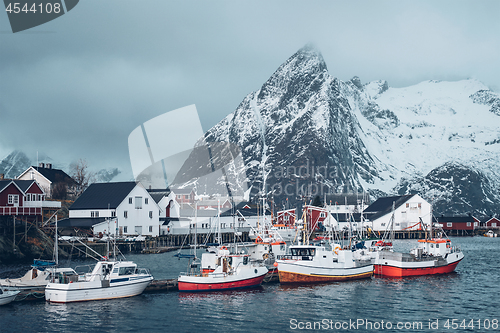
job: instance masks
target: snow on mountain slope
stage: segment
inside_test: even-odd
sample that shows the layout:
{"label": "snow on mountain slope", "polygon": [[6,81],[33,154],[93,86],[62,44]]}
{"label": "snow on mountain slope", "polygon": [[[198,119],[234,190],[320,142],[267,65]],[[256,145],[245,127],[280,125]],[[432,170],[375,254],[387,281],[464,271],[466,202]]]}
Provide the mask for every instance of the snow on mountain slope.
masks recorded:
{"label": "snow on mountain slope", "polygon": [[[321,53],[307,45],[283,63],[261,88],[245,97],[236,110],[207,132],[197,146],[218,142],[231,142],[241,149],[243,164],[232,170],[252,188],[252,196],[258,196],[264,182],[262,175],[266,175],[266,193],[272,193],[278,203],[286,197],[296,201],[303,195],[319,195],[364,189],[375,195],[417,193],[435,203],[438,211],[456,214],[474,211],[486,214],[500,211],[500,129],[500,96],[490,90],[480,82],[472,79],[453,82],[426,81],[406,88],[394,88],[381,79],[363,85],[358,76],[344,82],[330,75]],[[181,177],[188,179],[196,174],[194,165],[201,159],[193,155],[187,162]]]}
{"label": "snow on mountain slope", "polygon": [[[367,126],[363,128],[366,134],[366,145],[372,148],[371,153],[381,160],[389,161],[400,173],[399,177],[410,177],[416,175],[424,175],[445,162],[453,161],[474,165],[480,168],[480,161],[490,158],[500,160],[500,145],[491,144],[500,138],[500,131],[498,125],[500,121],[500,117],[491,111],[489,106],[476,103],[469,97],[479,91],[487,89],[483,84],[475,80],[464,80],[456,82],[439,82],[433,81],[423,82],[414,86],[403,88],[390,88],[381,94],[375,95],[372,101],[382,110],[388,110],[397,117],[398,126]],[[393,184],[387,183],[384,190],[389,190]],[[357,114],[358,118],[363,116]]]}

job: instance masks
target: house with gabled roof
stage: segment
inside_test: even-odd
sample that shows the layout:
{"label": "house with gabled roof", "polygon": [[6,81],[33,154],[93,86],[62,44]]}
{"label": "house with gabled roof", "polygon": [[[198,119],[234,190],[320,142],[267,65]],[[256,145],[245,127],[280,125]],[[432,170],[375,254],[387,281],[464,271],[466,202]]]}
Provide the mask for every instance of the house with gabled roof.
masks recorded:
{"label": "house with gabled roof", "polygon": [[450,235],[465,235],[472,234],[473,230],[479,227],[479,222],[472,215],[460,216],[445,216],[443,215],[436,218],[436,220],[440,225],[442,229]]}
{"label": "house with gabled roof", "polygon": [[[421,230],[426,226],[430,226],[433,206],[416,193],[411,195],[395,196],[379,198],[364,210],[363,212],[367,219],[364,225],[371,228],[372,230],[381,232],[390,229],[391,218],[393,214],[392,210],[394,205],[394,223],[392,227],[394,231],[417,230]],[[423,227],[420,222],[424,223]]]}
{"label": "house with gabled roof", "polygon": [[490,216],[486,218],[485,218],[481,224],[482,226],[483,227],[487,229],[499,229],[500,227],[500,218],[495,216]]}
{"label": "house with gabled roof", "polygon": [[[59,222],[59,226],[63,228],[92,228],[94,234],[105,234],[109,233],[122,236],[133,235],[153,236],[154,237],[160,235],[160,222],[159,218],[161,209],[141,182],[127,182],[94,183],[90,185],[74,203],[69,209],[69,218]],[[108,228],[108,223],[102,223],[108,220],[111,221]]]}
{"label": "house with gabled roof", "polygon": [[0,180],[0,216],[21,216],[30,220],[37,220],[42,218],[44,208],[60,208],[61,206],[60,202],[49,201],[51,202],[45,202],[46,194],[36,180]]}
{"label": "house with gabled roof", "polygon": [[62,194],[57,192],[65,192],[69,195],[73,195],[75,191],[76,183],[71,177],[61,170],[52,168],[52,164],[48,163],[40,163],[38,167],[34,166],[31,166],[16,178],[20,180],[36,180],[44,191],[47,197],[51,198],[54,196],[56,197]]}

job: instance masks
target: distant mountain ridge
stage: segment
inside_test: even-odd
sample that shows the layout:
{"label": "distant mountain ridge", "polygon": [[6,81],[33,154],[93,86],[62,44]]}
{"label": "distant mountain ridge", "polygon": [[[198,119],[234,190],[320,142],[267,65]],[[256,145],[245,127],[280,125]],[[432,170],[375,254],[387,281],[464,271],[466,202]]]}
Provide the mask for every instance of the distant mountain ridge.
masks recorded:
{"label": "distant mountain ridge", "polygon": [[[209,130],[197,146],[218,142],[229,142],[240,146],[245,166],[231,170],[249,185],[252,197],[257,198],[264,184],[264,169],[267,195],[275,197],[275,202],[279,205],[286,199],[300,201],[301,197],[343,192],[370,192],[373,198],[387,194],[419,193],[433,204],[436,213],[457,214],[494,214],[500,212],[500,170],[492,168],[500,163],[499,95],[476,80],[465,80],[454,82],[427,81],[406,88],[393,88],[385,81],[381,80],[363,84],[358,77],[344,82],[330,75],[322,56],[316,49],[308,45],[297,52],[279,67],[260,89],[247,95],[234,111]],[[181,173],[185,179],[195,159],[189,160]]]}
{"label": "distant mountain ridge", "polygon": [[[19,176],[31,166],[39,165],[36,163],[52,164],[52,168],[62,170],[69,174],[69,168],[61,164],[54,164],[53,159],[44,154],[40,154],[35,161],[31,159],[23,152],[19,150],[15,150],[0,161],[0,174],[3,174],[6,179],[14,179]],[[122,172],[117,168],[111,168],[109,169],[102,169],[97,172],[95,178],[96,182],[108,182],[120,174]]]}

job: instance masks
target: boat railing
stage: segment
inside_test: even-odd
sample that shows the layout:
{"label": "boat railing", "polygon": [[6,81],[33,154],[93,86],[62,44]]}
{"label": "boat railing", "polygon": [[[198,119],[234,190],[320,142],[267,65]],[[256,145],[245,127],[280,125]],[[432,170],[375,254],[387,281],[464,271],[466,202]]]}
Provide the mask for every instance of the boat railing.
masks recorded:
{"label": "boat railing", "polygon": [[277,258],[279,260],[300,260],[309,261],[313,260],[313,257],[311,256],[293,255],[278,255]]}
{"label": "boat railing", "polygon": [[94,265],[79,265],[74,268],[75,272],[80,275],[84,275],[88,274],[92,272],[94,268]]}
{"label": "boat railing", "polygon": [[223,277],[227,275],[227,273],[223,272],[212,272],[207,274],[210,276],[213,277]]}

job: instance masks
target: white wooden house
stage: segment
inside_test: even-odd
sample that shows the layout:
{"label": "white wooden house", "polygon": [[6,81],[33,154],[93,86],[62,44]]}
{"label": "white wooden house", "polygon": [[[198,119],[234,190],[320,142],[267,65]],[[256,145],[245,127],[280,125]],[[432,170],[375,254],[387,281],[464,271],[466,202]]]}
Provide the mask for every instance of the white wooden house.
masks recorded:
{"label": "white wooden house", "polygon": [[[382,232],[391,228],[390,224],[392,215],[392,208],[394,202],[394,222],[393,231],[414,230],[424,229],[431,224],[432,205],[417,194],[413,195],[406,195],[380,198],[368,207],[363,212],[367,219],[365,225],[373,230]],[[418,223],[422,221],[424,226]]]}
{"label": "white wooden house", "polygon": [[[52,198],[57,186],[65,186],[65,192],[69,195],[74,194],[76,183],[72,178],[63,171],[59,169],[52,168],[52,164],[48,163],[40,163],[39,167],[31,166],[17,177],[17,179],[22,180],[36,180],[47,196],[47,197]],[[61,199],[60,197],[55,199]]]}
{"label": "white wooden house", "polygon": [[140,182],[116,182],[112,183],[99,183],[91,184],[87,189],[74,203],[69,210],[69,218],[60,222],[60,227],[71,227],[92,228],[95,235],[103,232],[108,233],[107,220],[111,220],[112,229],[111,233],[116,235],[123,236],[141,235],[154,237],[160,235],[160,208],[153,198]]}

